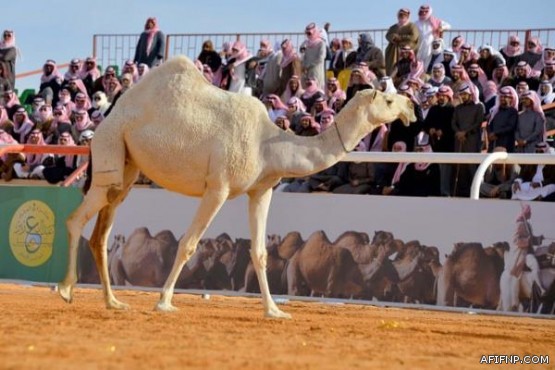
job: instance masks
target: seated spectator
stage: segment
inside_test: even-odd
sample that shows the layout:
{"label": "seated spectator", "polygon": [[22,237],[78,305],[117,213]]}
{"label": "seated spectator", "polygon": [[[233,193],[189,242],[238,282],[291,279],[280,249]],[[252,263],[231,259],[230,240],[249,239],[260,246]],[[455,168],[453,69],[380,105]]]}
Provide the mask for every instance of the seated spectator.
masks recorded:
{"label": "seated spectator", "polygon": [[64,75],[64,81],[69,81],[72,79],[81,79],[81,75],[83,64],[82,66],[82,62],[79,58],[75,58],[71,60],[67,71]]}
{"label": "seated spectator", "polygon": [[[405,166],[399,177],[398,181],[393,183],[390,187],[384,188],[383,195],[394,195],[420,197],[435,196],[440,196],[440,173],[438,163],[429,163],[421,162],[419,163],[410,163]],[[433,152],[428,139],[428,135],[424,134],[419,137],[415,146],[415,152]]]}
{"label": "seated spectator", "polygon": [[269,116],[272,122],[276,122],[275,121],[277,117],[286,115],[288,108],[285,104],[282,103],[278,96],[274,94],[269,94],[264,100]]}
{"label": "seated spectator", "polygon": [[400,56],[393,68],[391,75],[390,75],[394,82],[394,85],[397,87],[406,81],[411,73],[411,64],[416,61],[416,57],[414,52],[409,46],[405,46],[400,49]]}
{"label": "seated spectator", "polygon": [[75,97],[75,104],[73,110],[73,112],[80,110],[84,110],[87,111],[92,108],[92,104],[91,104],[90,100],[86,94],[82,92],[78,92]]}
{"label": "seated spectator", "polygon": [[371,70],[366,62],[359,62],[357,63],[356,63],[354,68],[359,68],[362,72],[362,73],[366,78],[366,80],[370,82],[373,88],[377,85],[378,81],[377,77],[372,70]]}
{"label": "seated spectator", "polygon": [[286,116],[281,116],[277,117],[274,123],[281,129],[286,132],[294,135],[294,131],[291,130],[290,126],[290,122],[287,118]]}
{"label": "seated spectator", "polygon": [[[8,153],[0,156],[0,177],[5,181],[10,181],[13,177],[14,173],[13,168],[16,163],[24,163],[26,157],[21,153]],[[19,144],[17,140],[13,138],[10,134],[3,129],[0,129],[0,145],[10,145]]]}
{"label": "seated spectator", "polygon": [[75,136],[79,137],[83,131],[88,130],[94,130],[95,126],[93,122],[91,121],[89,116],[86,110],[83,109],[74,111],[75,122],[74,124]]}
{"label": "seated spectator", "polygon": [[68,114],[71,114],[72,111],[75,110],[75,104],[72,100],[71,94],[69,90],[66,88],[62,88],[59,93],[58,96],[58,104],[56,105],[60,105],[63,106]]}
{"label": "seated spectator", "polygon": [[535,77],[531,68],[526,62],[520,60],[515,66],[514,70],[514,74],[511,80],[510,85],[516,88],[517,84],[520,82],[526,82],[530,90],[537,91],[539,86],[540,81],[539,78]]}
{"label": "seated spectator", "polygon": [[0,107],[0,128],[2,128],[4,124],[10,121],[7,111],[1,104]]}
{"label": "seated spectator", "polygon": [[[52,184],[56,184],[67,178],[76,168],[77,155],[55,155],[54,157],[53,164],[45,167],[42,174],[47,181]],[[74,146],[76,145],[72,136],[68,132],[64,132],[59,136],[58,145],[70,146]]]}
{"label": "seated spectator", "polygon": [[553,61],[547,61],[543,70],[543,72],[541,75],[541,80],[543,80],[547,81],[553,85],[555,85],[555,60],[551,60]]}
{"label": "seated spectator", "polygon": [[104,91],[107,97],[108,102],[112,103],[111,104],[111,108],[114,104],[115,102],[115,97],[118,96],[119,92],[121,91],[122,87],[120,83],[117,78],[113,78],[108,81],[107,89],[105,90]]}
{"label": "seated spectator", "polygon": [[[518,166],[504,163],[494,163],[489,166],[484,175],[484,178],[480,186],[480,196],[486,198],[510,199],[512,195],[511,190],[512,185],[518,176]],[[495,147],[492,152],[506,152],[506,148],[502,147]]]}
{"label": "seated spectator", "polygon": [[483,101],[484,104],[486,117],[489,117],[491,110],[494,106],[496,102],[498,94],[498,86],[494,81],[490,80],[491,81],[487,81],[484,87],[483,94],[484,94]]}
{"label": "seated spectator", "polygon": [[393,83],[393,81],[390,76],[385,76],[380,79],[378,89],[384,93],[395,94],[397,93],[397,89],[395,87]]}
{"label": "seated spectator", "polygon": [[[512,186],[512,199],[523,200],[527,201],[534,200],[540,200],[549,196],[555,192],[555,166],[538,164],[539,165],[522,165],[519,175],[514,182]],[[553,155],[548,144],[544,142],[540,142],[535,145],[535,153],[544,153],[548,155]]]}
{"label": "seated spectator", "polygon": [[333,109],[335,105],[336,101],[346,101],[346,92],[342,90],[337,79],[336,78],[332,78],[327,81],[325,95],[326,93],[326,100],[327,106]]}
{"label": "seated spectator", "polygon": [[138,68],[139,80],[143,78],[149,71],[150,70],[148,66],[144,63],[142,63],[138,65],[137,70]]}
{"label": "seated spectator", "polygon": [[354,97],[357,92],[360,91],[373,88],[373,86],[361,69],[357,67],[353,69],[351,73],[348,87],[346,92],[346,96],[345,105],[353,97]]}
{"label": "seated spectator", "polygon": [[89,109],[89,114],[92,119],[92,114],[97,111],[104,115],[108,110],[110,106],[110,102],[108,102],[108,99],[105,93],[101,91],[100,91],[93,93],[92,100],[92,107],[93,108]]}
{"label": "seated spectator", "polygon": [[[42,172],[44,168],[44,164],[51,160],[52,156],[47,154],[26,153],[25,163],[18,162],[14,164],[13,168],[17,178],[24,179],[30,178],[33,179],[43,179]],[[27,144],[38,145],[47,145],[44,139],[42,132],[38,129],[34,129],[30,134],[28,139]]]}
{"label": "seated spectator", "polygon": [[458,35],[452,39],[451,44],[451,48],[452,52],[456,55],[457,60],[460,59],[461,53],[462,48],[465,43],[465,40],[462,35]]}
{"label": "seated spectator", "polygon": [[308,187],[302,190],[308,190],[308,192],[330,192],[342,185],[346,183],[347,175],[347,162],[338,162],[332,166],[317,173],[312,175],[308,177],[307,183]]}
{"label": "seated spectator", "polygon": [[134,83],[138,82],[139,78],[139,74],[138,72],[137,65],[131,60],[127,60],[124,65],[122,71],[122,78],[124,74],[128,74],[131,76],[132,80],[133,84]]}
{"label": "seated spectator", "polygon": [[300,125],[300,118],[306,113],[306,109],[304,105],[300,99],[296,97],[293,97],[288,100],[287,104],[288,110],[286,114],[287,118],[291,123],[291,130],[296,132]]}
{"label": "seated spectator", "polygon": [[[528,85],[525,81],[521,81],[516,85],[515,89],[519,98],[525,93],[529,91],[530,91],[530,89]],[[520,102],[519,105],[519,111],[522,110],[522,102]]]}
{"label": "seated spectator", "polygon": [[[374,163],[370,162],[347,162],[346,176],[347,182],[333,189],[333,193],[342,194],[368,194],[372,191],[374,183]],[[355,151],[364,152],[368,150],[363,140],[361,141],[355,149]]]}
{"label": "seated spectator", "polygon": [[500,49],[500,53],[506,61],[507,68],[510,69],[517,63],[519,58],[517,58],[523,54],[523,49],[520,43],[520,39],[519,39],[518,35],[510,35],[508,39],[507,45]]}
{"label": "seated spectator", "polygon": [[545,80],[540,83],[540,86],[538,90],[541,105],[544,105],[552,103],[555,101],[555,94],[553,91],[553,85],[549,81]]}
{"label": "seated spectator", "polygon": [[60,73],[57,68],[56,62],[50,59],[45,62],[43,66],[43,73],[40,80],[41,82],[38,94],[42,96],[46,102],[54,106],[57,102],[58,94],[62,86],[63,81],[63,77]]}
{"label": "seated spectator", "polygon": [[[386,195],[391,193],[394,188],[394,184],[398,183],[401,175],[405,169],[407,163],[402,162],[398,163],[376,163],[375,168],[375,189],[370,193],[375,194]],[[392,144],[392,152],[406,152],[406,143],[399,141]]]}
{"label": "seated spectator", "polygon": [[314,104],[318,98],[325,97],[325,93],[319,87],[316,79],[310,77],[305,80],[305,88],[304,93],[300,96],[300,100],[302,101],[306,108],[306,112],[311,112]]}
{"label": "seated spectator", "polygon": [[116,69],[112,66],[108,66],[105,70],[104,74],[95,80],[93,87],[93,93],[97,91],[101,91],[105,92],[108,97],[108,93],[110,90],[110,83],[114,78],[119,84],[118,76],[116,76]]}
{"label": "seated spectator", "polygon": [[320,133],[320,124],[314,120],[314,119],[309,113],[304,113],[302,117],[300,118],[299,123],[299,127],[295,130],[296,135],[303,136],[314,136]]}
{"label": "seated spectator", "polygon": [[324,109],[323,111],[319,113],[319,122],[321,126],[321,132],[325,131],[333,125],[335,117],[335,113],[333,110],[329,109]]}
{"label": "seated spectator", "polygon": [[542,56],[538,62],[537,61],[535,65],[530,65],[537,75],[538,71],[542,75],[542,71],[546,68],[549,63],[555,62],[555,48],[546,46],[543,51]]}
{"label": "seated spectator", "polygon": [[510,85],[511,83],[511,79],[509,75],[509,71],[506,65],[505,64],[501,64],[494,69],[491,80],[495,82],[498,88],[503,86]]}
{"label": "seated spectator", "polygon": [[452,79],[452,67],[458,64],[458,60],[455,53],[451,50],[449,49],[445,49],[443,53],[443,61],[440,63],[444,66],[445,76],[449,78],[450,79]]}
{"label": "seated spectator", "polygon": [[469,79],[476,88],[478,93],[478,97],[479,101],[484,102],[483,88],[488,80],[486,77],[484,72],[478,64],[471,64],[467,71]]}
{"label": "seated spectator", "polygon": [[39,109],[38,115],[35,124],[35,129],[39,130],[43,136],[47,135],[50,131],[53,120],[53,111],[52,106],[48,104],[43,104]]}
{"label": "seated spectator", "polygon": [[14,115],[13,125],[13,135],[14,139],[21,143],[25,143],[28,135],[35,126],[33,122],[29,118],[25,108],[19,107]]}
{"label": "seated spectator", "polygon": [[102,112],[98,110],[95,110],[90,116],[92,122],[94,123],[95,127],[96,129],[104,119],[105,118]]}
{"label": "seated spectator", "polygon": [[452,82],[451,78],[447,77],[445,72],[445,68],[443,64],[441,63],[436,63],[432,68],[431,76],[429,80],[427,82],[431,84],[432,86],[439,87],[443,85],[451,86]]}
{"label": "seated spectator", "polygon": [[464,67],[465,71],[471,64],[478,63],[478,62],[480,58],[480,54],[475,51],[473,46],[469,44],[463,44],[461,48],[458,64]]}
{"label": "seated spectator", "polygon": [[44,105],[45,103],[44,99],[40,96],[35,96],[32,101],[31,110],[29,117],[33,123],[36,123],[38,119],[40,107]]}
{"label": "seated spectator", "polygon": [[283,102],[287,103],[290,99],[294,97],[299,98],[304,94],[304,90],[301,86],[301,84],[298,76],[294,74],[289,80],[281,97],[282,102]]}
{"label": "seated spectator", "polygon": [[521,95],[520,99],[523,109],[519,114],[517,127],[515,132],[516,146],[516,152],[535,153],[536,145],[544,142],[545,128],[545,116],[541,108],[538,95],[533,91],[528,91]]}
{"label": "seated spectator", "polygon": [[53,120],[50,131],[45,137],[45,142],[49,144],[53,144],[57,143],[59,138],[62,133],[68,133],[74,137],[74,130],[73,125],[70,119],[69,114],[65,107],[60,104],[54,108],[53,113]]}
{"label": "seated spectator", "polygon": [[325,111],[330,110],[330,109],[327,104],[326,100],[324,96],[321,96],[316,99],[313,105],[312,111],[310,112],[318,123],[321,123],[321,114]]}

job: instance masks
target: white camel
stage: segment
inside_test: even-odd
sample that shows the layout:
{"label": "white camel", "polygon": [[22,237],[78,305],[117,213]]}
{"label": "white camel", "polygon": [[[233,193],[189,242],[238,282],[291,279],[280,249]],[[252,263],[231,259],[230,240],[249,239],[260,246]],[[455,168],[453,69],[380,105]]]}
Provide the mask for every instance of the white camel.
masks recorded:
{"label": "white camel", "polygon": [[291,318],[276,306],[270,294],[265,270],[267,257],[265,244],[267,216],[273,188],[282,177],[299,177],[318,172],[336,163],[358,144],[363,137],[381,124],[401,118],[406,125],[415,120],[412,104],[404,97],[372,91],[359,92],[336,117],[336,125],[315,137],[300,137],[288,134],[272,124],[262,103],[255,98],[223,91],[208,83],[190,60],[182,56],[173,58],[151,72],[140,82],[122,96],[107,119],[99,126],[92,144],[92,184],[82,203],[67,220],[69,239],[69,263],[66,277],[59,285],[59,292],[66,301],[71,302],[76,278],[77,245],[82,229],[91,218],[98,213],[96,224],[90,240],[90,245],[100,274],[107,308],[125,309],[129,306],[117,300],[113,295],[108,276],[106,247],[116,207],[124,200],[140,171],[156,183],[171,191],[203,198],[188,230],[180,241],[173,267],[164,286],[156,310],[173,311],[177,309],[171,304],[175,284],[184,265],[193,254],[201,237],[225,201],[245,193],[249,195],[249,220],[252,244],[251,256],[259,282],[266,317]]}

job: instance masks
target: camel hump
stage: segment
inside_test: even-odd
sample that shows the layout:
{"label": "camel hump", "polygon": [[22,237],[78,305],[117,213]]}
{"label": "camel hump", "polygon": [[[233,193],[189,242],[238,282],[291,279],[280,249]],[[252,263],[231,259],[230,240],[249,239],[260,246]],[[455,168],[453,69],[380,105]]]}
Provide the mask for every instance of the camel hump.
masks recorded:
{"label": "camel hump", "polygon": [[369,244],[370,240],[368,234],[363,232],[351,231],[347,231],[343,233],[336,239],[335,243],[338,243],[340,240],[348,238],[353,238],[355,239],[355,243],[365,244]]}
{"label": "camel hump", "polygon": [[168,230],[164,230],[157,233],[154,237],[154,238],[165,243],[170,244],[177,244],[177,241],[172,231]]}
{"label": "camel hump", "polygon": [[324,230],[320,230],[315,232],[308,238],[307,243],[310,241],[311,242],[322,242],[326,243],[331,244],[331,242],[327,236],[327,235]]}
{"label": "camel hump", "polygon": [[152,238],[152,236],[148,228],[146,227],[139,227],[132,232],[128,239],[128,242],[132,240],[143,239],[148,239]]}

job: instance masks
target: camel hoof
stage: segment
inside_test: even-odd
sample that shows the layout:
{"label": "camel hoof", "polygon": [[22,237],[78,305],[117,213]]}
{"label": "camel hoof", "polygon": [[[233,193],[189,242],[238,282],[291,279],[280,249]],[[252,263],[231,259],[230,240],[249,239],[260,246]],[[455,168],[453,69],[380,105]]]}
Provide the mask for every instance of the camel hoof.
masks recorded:
{"label": "camel hoof", "polygon": [[266,312],[265,315],[266,318],[288,319],[290,319],[293,317],[291,315],[280,310],[276,307],[276,308],[271,309]]}
{"label": "camel hoof", "polygon": [[170,303],[159,302],[155,307],[155,310],[159,312],[174,312],[178,311],[178,308],[174,306]]}
{"label": "camel hoof", "polygon": [[67,284],[59,283],[58,286],[58,291],[61,297],[64,301],[68,303],[72,303],[73,299],[73,285],[71,284]]}
{"label": "camel hoof", "polygon": [[119,301],[116,299],[112,299],[106,304],[107,309],[122,310],[128,310],[130,307],[130,305]]}

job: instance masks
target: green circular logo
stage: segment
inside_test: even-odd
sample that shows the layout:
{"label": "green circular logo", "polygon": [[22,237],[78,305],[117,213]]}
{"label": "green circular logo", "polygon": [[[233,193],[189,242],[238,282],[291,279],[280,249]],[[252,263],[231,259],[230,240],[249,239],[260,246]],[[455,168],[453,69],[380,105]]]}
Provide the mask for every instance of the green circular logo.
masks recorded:
{"label": "green circular logo", "polygon": [[31,200],[21,205],[14,214],[11,221],[9,231],[9,241],[11,250],[16,259],[23,265],[31,267],[36,267],[42,265],[51,257],[53,249],[53,243],[55,235],[55,215],[49,206],[43,202],[35,200]]}

